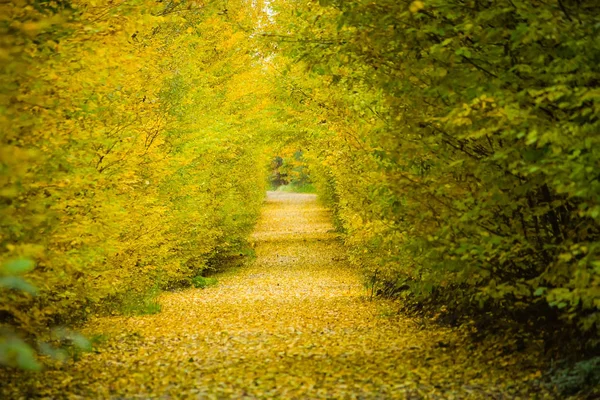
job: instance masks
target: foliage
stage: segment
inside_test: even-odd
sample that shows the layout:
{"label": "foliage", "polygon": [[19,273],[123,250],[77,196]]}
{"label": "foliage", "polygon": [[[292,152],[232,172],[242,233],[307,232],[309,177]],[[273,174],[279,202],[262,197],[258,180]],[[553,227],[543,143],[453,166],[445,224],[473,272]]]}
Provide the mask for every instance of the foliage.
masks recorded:
{"label": "foliage", "polygon": [[[189,0],[71,1],[19,0],[0,4],[0,364],[37,370],[36,352],[62,358],[62,342],[87,347],[78,335],[60,329],[105,311],[135,315],[161,312],[160,291],[180,286],[205,287],[216,282],[201,276],[207,268],[243,252],[262,205],[273,153],[279,156],[271,167],[271,183],[283,191],[316,189],[333,211],[335,228],[342,233],[352,262],[363,267],[370,295],[403,296],[419,306],[432,305],[451,315],[483,314],[521,321],[529,328],[561,322],[585,334],[583,348],[597,346],[600,329],[600,77],[599,6],[592,0],[529,1],[511,0],[269,0],[193,1]],[[556,378],[567,394],[590,377],[583,365]]]}
{"label": "foliage", "polygon": [[283,1],[275,3],[280,29],[263,34],[270,46],[285,51],[291,62],[281,57],[272,61],[283,82],[280,87],[292,104],[287,112],[313,133],[311,171],[323,197],[329,200],[356,263],[363,265],[383,293],[393,294],[408,289],[421,303],[434,301],[464,313],[481,308],[515,316],[526,314],[543,325],[558,316],[589,335],[592,346],[600,325],[600,194],[599,77],[598,6],[596,1],[525,2],[508,0],[495,2],[438,0],[406,2],[390,1]]}
{"label": "foliage", "polygon": [[303,185],[295,184],[291,183],[291,184],[279,186],[276,191],[286,192],[299,193],[315,193],[316,191],[315,187],[310,183],[302,184]]}
{"label": "foliage", "polygon": [[[11,329],[8,327],[0,327],[0,366],[17,367],[26,370],[30,370],[37,371],[41,369],[41,365],[36,361],[34,350]],[[37,288],[33,286],[20,276],[32,270],[35,266],[32,260],[23,258],[5,261],[0,267],[0,295],[4,296],[10,293],[21,293],[25,295],[34,296],[38,293]],[[0,318],[6,318],[8,316],[4,310],[0,310]]]}
{"label": "foliage", "polygon": [[76,322],[103,309],[121,309],[128,313],[157,312],[154,291],[188,283],[214,256],[237,250],[244,242],[257,217],[265,190],[264,142],[254,120],[262,118],[268,104],[264,73],[257,64],[247,35],[240,33],[250,13],[232,2],[224,15],[224,4],[183,1],[51,1],[25,0],[0,3],[0,231],[0,259],[8,269],[20,268],[19,259],[33,260],[37,268],[22,277],[4,274],[1,278],[0,326],[8,332],[1,340],[27,359],[27,344],[50,335],[50,328]]}
{"label": "foliage", "polygon": [[573,395],[580,391],[588,389],[597,390],[598,386],[600,383],[600,357],[597,357],[587,360],[576,363],[571,367],[568,367],[557,370],[552,377],[552,384],[556,386],[561,394],[565,396]]}
{"label": "foliage", "polygon": [[485,340],[477,344],[470,341],[464,331],[433,326],[422,329],[423,320],[410,318],[397,311],[399,303],[383,299],[367,300],[356,269],[345,260],[345,248],[335,237],[327,210],[316,202],[316,196],[270,192],[254,235],[257,259],[242,269],[217,275],[220,285],[200,291],[194,288],[161,294],[162,312],[153,316],[95,318],[87,323],[84,332],[103,341],[94,346],[94,352],[82,354],[79,361],[53,365],[43,374],[17,374],[0,370],[0,398],[156,398],[349,399],[353,398],[376,399],[559,399],[552,388],[541,384],[542,348],[534,342],[527,343],[528,352],[513,352],[506,349],[511,344]]}
{"label": "foliage", "polygon": [[41,365],[36,359],[34,350],[24,341],[12,332],[6,330],[1,332],[0,343],[0,365],[4,366],[15,367],[26,370],[37,371],[41,370]]}
{"label": "foliage", "polygon": [[278,156],[274,158],[271,164],[272,171],[269,179],[272,189],[277,190],[302,191],[307,192],[311,192],[311,181],[309,167],[304,157],[303,151],[289,147],[281,149]]}
{"label": "foliage", "polygon": [[137,291],[133,294],[124,294],[116,299],[110,299],[110,306],[113,307],[117,304],[119,313],[128,316],[143,315],[150,315],[158,313],[162,310],[158,298],[161,292],[160,287],[160,281],[157,281],[153,286],[145,289],[145,291]]}

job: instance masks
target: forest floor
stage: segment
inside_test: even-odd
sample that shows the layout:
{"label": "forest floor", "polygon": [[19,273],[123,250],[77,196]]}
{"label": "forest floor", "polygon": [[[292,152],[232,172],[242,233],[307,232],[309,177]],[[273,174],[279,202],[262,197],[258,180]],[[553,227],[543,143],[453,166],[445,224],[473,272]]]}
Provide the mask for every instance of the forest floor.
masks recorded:
{"label": "forest floor", "polygon": [[90,320],[82,330],[85,335],[105,338],[93,351],[82,354],[78,360],[48,368],[43,373],[22,375],[0,389],[1,398],[163,398],[167,399],[198,398],[393,399],[432,399],[475,398],[480,399],[555,398],[540,383],[535,357],[510,352],[495,343],[473,343],[463,331],[439,326],[398,312],[398,304],[391,301],[370,298],[357,272],[346,262],[342,246],[333,230],[328,212],[319,205],[315,195],[270,192],[253,238],[257,258],[246,265],[218,274],[218,285],[204,289],[189,289],[162,294],[159,300],[163,310],[159,314],[131,317],[103,317]]}

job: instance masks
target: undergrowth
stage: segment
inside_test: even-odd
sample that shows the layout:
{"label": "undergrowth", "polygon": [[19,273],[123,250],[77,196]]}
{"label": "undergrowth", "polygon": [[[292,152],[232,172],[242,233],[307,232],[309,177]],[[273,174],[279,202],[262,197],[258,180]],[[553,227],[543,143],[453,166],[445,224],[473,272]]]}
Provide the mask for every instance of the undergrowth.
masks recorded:
{"label": "undergrowth", "polygon": [[192,281],[193,286],[197,288],[201,288],[203,289],[208,287],[217,285],[218,282],[216,278],[206,277],[200,276],[200,275],[193,278]]}
{"label": "undergrowth", "polygon": [[539,351],[531,352],[532,348],[540,349],[544,359],[531,361],[546,366],[545,371],[539,379],[541,384],[554,388],[563,396],[575,396],[575,398],[596,398],[600,393],[600,347],[597,339],[588,332],[580,332],[561,320],[556,310],[541,302],[526,309],[520,310],[502,308],[500,304],[486,304],[482,307],[466,302],[458,302],[460,287],[449,287],[444,290],[435,289],[427,296],[420,296],[411,291],[411,282],[405,281],[392,285],[372,278],[364,281],[368,295],[398,300],[399,307],[398,312],[416,317],[428,324],[446,326],[468,333],[469,340],[472,345],[479,345],[485,343],[484,347],[505,354],[518,353],[525,357],[532,352],[538,355]]}
{"label": "undergrowth", "polygon": [[161,290],[159,282],[156,282],[153,286],[144,291],[138,293],[132,292],[122,297],[116,305],[116,310],[118,314],[129,316],[150,315],[159,313],[161,310],[161,306],[158,300]]}

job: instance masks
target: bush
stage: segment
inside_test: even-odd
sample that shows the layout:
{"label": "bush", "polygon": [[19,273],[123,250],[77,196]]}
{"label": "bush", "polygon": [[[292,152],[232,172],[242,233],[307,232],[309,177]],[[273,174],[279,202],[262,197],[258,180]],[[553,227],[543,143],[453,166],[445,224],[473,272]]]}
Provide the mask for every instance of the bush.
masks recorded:
{"label": "bush", "polygon": [[[154,313],[161,309],[155,298],[159,290],[177,286],[201,272],[216,253],[232,251],[243,245],[257,218],[264,195],[266,175],[260,126],[253,119],[263,115],[265,82],[262,69],[253,63],[245,36],[236,33],[237,25],[219,16],[218,4],[200,9],[190,4],[185,13],[163,13],[170,4],[147,0],[115,4],[75,0],[66,2],[25,1],[0,3],[2,47],[0,69],[0,122],[3,128],[0,144],[0,262],[28,258],[38,266],[23,277],[0,276],[0,330],[13,332],[0,340],[13,342],[15,349],[27,349],[11,338],[15,336],[28,343],[48,334],[54,326],[70,325],[113,305],[126,314]],[[239,95],[246,85],[253,88],[250,95]],[[36,287],[37,297],[20,289]],[[195,34],[195,27],[210,34]]]}
{"label": "bush", "polygon": [[543,305],[582,331],[600,332],[600,182],[598,175],[600,156],[599,65],[598,8],[595,1],[561,2],[473,2],[438,0],[408,3],[389,0],[373,1],[330,1],[299,3],[292,16],[281,10],[280,19],[292,21],[281,33],[311,40],[291,40],[279,44],[294,59],[301,58],[312,79],[308,79],[298,65],[288,66],[286,73],[303,77],[299,92],[306,94],[296,103],[310,103],[304,117],[319,141],[312,147],[311,164],[320,193],[330,202],[355,262],[365,268],[368,280],[377,279],[392,292],[406,284],[419,300],[436,299],[467,314],[478,307],[500,313],[528,313],[541,323],[550,312],[536,313]]}
{"label": "bush", "polygon": [[558,369],[552,374],[551,382],[563,396],[567,396],[591,389],[597,391],[600,384],[600,357],[597,357],[578,362],[571,366]]}

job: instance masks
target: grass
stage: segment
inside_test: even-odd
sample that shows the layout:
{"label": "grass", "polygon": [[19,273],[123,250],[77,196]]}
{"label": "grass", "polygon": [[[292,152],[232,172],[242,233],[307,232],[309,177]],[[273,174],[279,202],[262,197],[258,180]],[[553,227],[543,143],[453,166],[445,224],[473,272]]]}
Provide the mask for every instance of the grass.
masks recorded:
{"label": "grass", "polygon": [[161,312],[161,306],[158,301],[158,297],[161,292],[159,285],[157,284],[142,293],[126,296],[122,301],[120,309],[120,313],[127,316],[152,315]]}
{"label": "grass", "polygon": [[197,288],[201,288],[203,289],[212,286],[216,285],[218,282],[216,278],[205,277],[199,276],[197,276],[192,279],[192,284]]}

